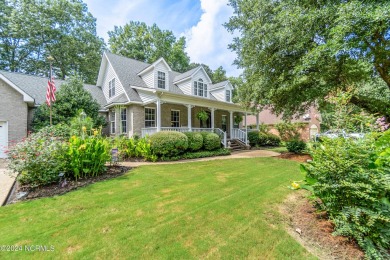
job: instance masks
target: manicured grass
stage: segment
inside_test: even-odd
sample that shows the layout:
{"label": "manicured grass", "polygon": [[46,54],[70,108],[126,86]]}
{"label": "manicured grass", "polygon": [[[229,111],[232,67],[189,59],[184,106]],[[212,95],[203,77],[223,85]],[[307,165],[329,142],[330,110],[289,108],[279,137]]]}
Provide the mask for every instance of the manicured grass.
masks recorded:
{"label": "manicured grass", "polygon": [[217,160],[213,161],[168,165],[157,165],[140,167],[119,178],[101,182],[61,196],[36,200],[0,208],[0,245],[53,245],[55,249],[51,252],[0,252],[0,259],[11,258],[19,259],[24,258],[34,259],[51,258],[89,258],[109,259],[135,258],[152,259],[185,259],[214,258],[233,259],[249,258],[256,259],[310,259],[315,258],[285,232],[282,217],[277,208],[290,191],[286,188],[291,180],[298,180],[300,176],[297,163],[285,160],[272,158],[256,158],[250,159]]}
{"label": "manicured grass", "polygon": [[288,152],[287,148],[284,146],[283,147],[279,147],[267,148],[266,150],[277,152],[281,153],[286,152]]}

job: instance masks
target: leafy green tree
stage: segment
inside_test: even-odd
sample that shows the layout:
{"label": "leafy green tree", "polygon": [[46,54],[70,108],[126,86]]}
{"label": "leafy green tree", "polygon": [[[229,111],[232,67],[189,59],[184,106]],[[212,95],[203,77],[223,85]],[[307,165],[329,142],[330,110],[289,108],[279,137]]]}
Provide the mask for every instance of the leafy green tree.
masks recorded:
{"label": "leafy green tree", "polygon": [[[332,90],[352,88],[358,89],[350,101],[374,113],[389,114],[389,101],[380,97],[390,97],[390,2],[385,0],[371,1],[302,0],[298,1],[288,0],[277,1],[259,0],[229,0],[234,10],[234,14],[225,26],[231,32],[238,31],[241,35],[235,39],[229,47],[238,53],[237,64],[244,69],[245,85],[246,104],[272,105],[276,113],[282,113],[287,116],[298,112],[302,112],[316,101],[321,102]],[[380,95],[372,95],[380,89],[384,92]],[[378,106],[375,100],[381,100]]]}
{"label": "leafy green tree", "polygon": [[[83,110],[89,118],[91,117],[95,126],[104,126],[106,123],[104,118],[98,112],[100,107],[96,100],[94,100],[90,93],[84,89],[82,81],[80,79],[73,77],[65,83],[61,85],[56,95],[56,101],[52,105],[52,119],[53,125],[61,123],[65,123],[69,124],[72,118],[78,115],[79,111]],[[50,124],[50,115],[49,108],[45,103],[36,109],[32,122],[33,130],[36,131]]]}
{"label": "leafy green tree", "polygon": [[185,51],[185,46],[186,44],[185,37],[182,37],[177,40],[172,31],[162,30],[155,24],[148,26],[145,23],[141,22],[130,21],[129,23],[123,26],[115,26],[113,31],[109,31],[109,45],[111,52],[145,62],[152,63],[162,56],[174,71],[183,72],[188,69],[190,59]]}
{"label": "leafy green tree", "polygon": [[96,81],[101,55],[104,49],[104,41],[96,35],[96,19],[89,13],[86,5],[80,0],[60,0],[46,1],[12,0],[10,1],[0,1],[0,69],[11,71],[18,71],[31,74],[43,75],[47,73],[49,66],[47,58],[50,54],[54,59],[53,68],[57,77],[64,79],[68,76],[76,75],[82,78],[85,82],[92,83]]}

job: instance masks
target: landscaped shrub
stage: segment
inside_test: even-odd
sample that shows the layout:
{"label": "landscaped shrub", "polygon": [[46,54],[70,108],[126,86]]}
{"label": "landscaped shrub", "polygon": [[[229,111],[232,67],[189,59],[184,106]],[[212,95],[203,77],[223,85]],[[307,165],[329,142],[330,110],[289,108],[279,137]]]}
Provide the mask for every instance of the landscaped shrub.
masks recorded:
{"label": "landscaped shrub", "polygon": [[185,132],[184,134],[187,136],[188,140],[188,149],[192,151],[196,151],[202,148],[203,144],[203,138],[201,133],[197,132]]}
{"label": "landscaped shrub", "polygon": [[277,136],[273,134],[268,133],[268,134],[260,132],[258,136],[258,145],[261,146],[279,146],[281,142],[281,139]]}
{"label": "landscaped shrub", "polygon": [[280,146],[281,142],[281,138],[279,136],[269,133],[267,135],[267,145],[270,146]]}
{"label": "landscaped shrub", "polygon": [[97,137],[89,137],[83,138],[75,136],[72,136],[69,141],[66,155],[68,160],[67,171],[70,175],[76,179],[81,178],[79,177],[95,176],[104,172],[105,170],[105,163],[110,160],[111,156],[109,142],[105,138]]}
{"label": "landscaped shrub", "polygon": [[210,150],[208,151],[219,149],[221,146],[221,142],[220,138],[217,134],[213,133],[206,133],[208,134],[204,135],[204,141],[203,139],[204,149],[206,150]]}
{"label": "landscaped shrub", "polygon": [[335,226],[334,234],[352,237],[366,253],[366,257],[370,259],[389,259],[390,239],[390,180],[389,157],[385,156],[384,151],[389,153],[390,145],[390,131],[376,141],[371,136],[361,140],[340,139],[326,140],[315,148],[311,149],[312,162],[301,167],[306,173],[306,183],[315,196],[321,199],[323,208],[327,211]]}
{"label": "landscaped shrub", "polygon": [[305,128],[306,123],[297,123],[284,122],[280,123],[276,123],[275,128],[278,130],[281,140],[286,141],[292,140],[295,139],[299,139],[300,135],[300,131]]}
{"label": "landscaped shrub", "polygon": [[306,143],[304,141],[300,140],[291,140],[286,142],[286,147],[289,152],[296,153],[298,154],[303,152],[306,148]]}
{"label": "landscaped shrub", "polygon": [[211,151],[205,151],[191,152],[187,152],[181,155],[176,156],[168,158],[166,157],[161,159],[164,161],[175,161],[185,159],[192,159],[209,157],[218,156],[230,155],[231,153],[232,152],[228,149],[223,148],[219,149]]}
{"label": "landscaped shrub", "polygon": [[12,170],[20,174],[18,177],[19,182],[23,185],[28,185],[32,187],[37,187],[52,183],[58,180],[58,174],[65,169],[66,162],[63,157],[65,150],[63,146],[64,135],[67,135],[62,130],[62,126],[56,127],[46,127],[41,129],[41,131],[32,134],[28,137],[10,148],[8,152],[9,163],[8,167]]}
{"label": "landscaped shrub", "polygon": [[182,133],[173,131],[161,131],[150,136],[151,148],[154,153],[161,157],[167,157],[176,156],[181,153],[183,153],[188,147],[188,139],[186,135]]}
{"label": "landscaped shrub", "polygon": [[251,146],[255,146],[259,145],[259,131],[250,131],[252,132],[248,132],[248,137],[249,143]]}

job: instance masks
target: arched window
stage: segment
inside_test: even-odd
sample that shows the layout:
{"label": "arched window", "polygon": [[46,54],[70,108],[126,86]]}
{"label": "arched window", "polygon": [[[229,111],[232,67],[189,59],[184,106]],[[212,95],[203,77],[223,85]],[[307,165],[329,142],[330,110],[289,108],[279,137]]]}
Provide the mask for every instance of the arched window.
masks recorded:
{"label": "arched window", "polygon": [[207,84],[205,84],[203,83],[203,79],[199,78],[197,81],[194,81],[194,86],[193,90],[194,95],[198,96],[207,97]]}

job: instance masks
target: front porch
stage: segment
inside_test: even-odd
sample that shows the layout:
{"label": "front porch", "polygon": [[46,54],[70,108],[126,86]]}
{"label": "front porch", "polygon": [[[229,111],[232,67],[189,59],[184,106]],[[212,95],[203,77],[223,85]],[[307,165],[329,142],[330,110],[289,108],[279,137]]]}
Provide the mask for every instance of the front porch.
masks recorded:
{"label": "front porch", "polygon": [[[157,101],[157,102],[144,106],[145,123],[143,128],[141,128],[141,135],[142,137],[162,131],[195,132],[207,131],[208,132],[213,132],[219,135],[221,139],[221,143],[227,148],[229,139],[236,139],[244,144],[248,144],[246,129],[240,129],[242,122],[237,124],[235,118],[237,117],[241,117],[245,118],[247,114],[241,111],[228,110],[214,107],[205,107],[187,104],[180,104]],[[199,120],[196,115],[202,110],[208,114],[208,120]]]}

